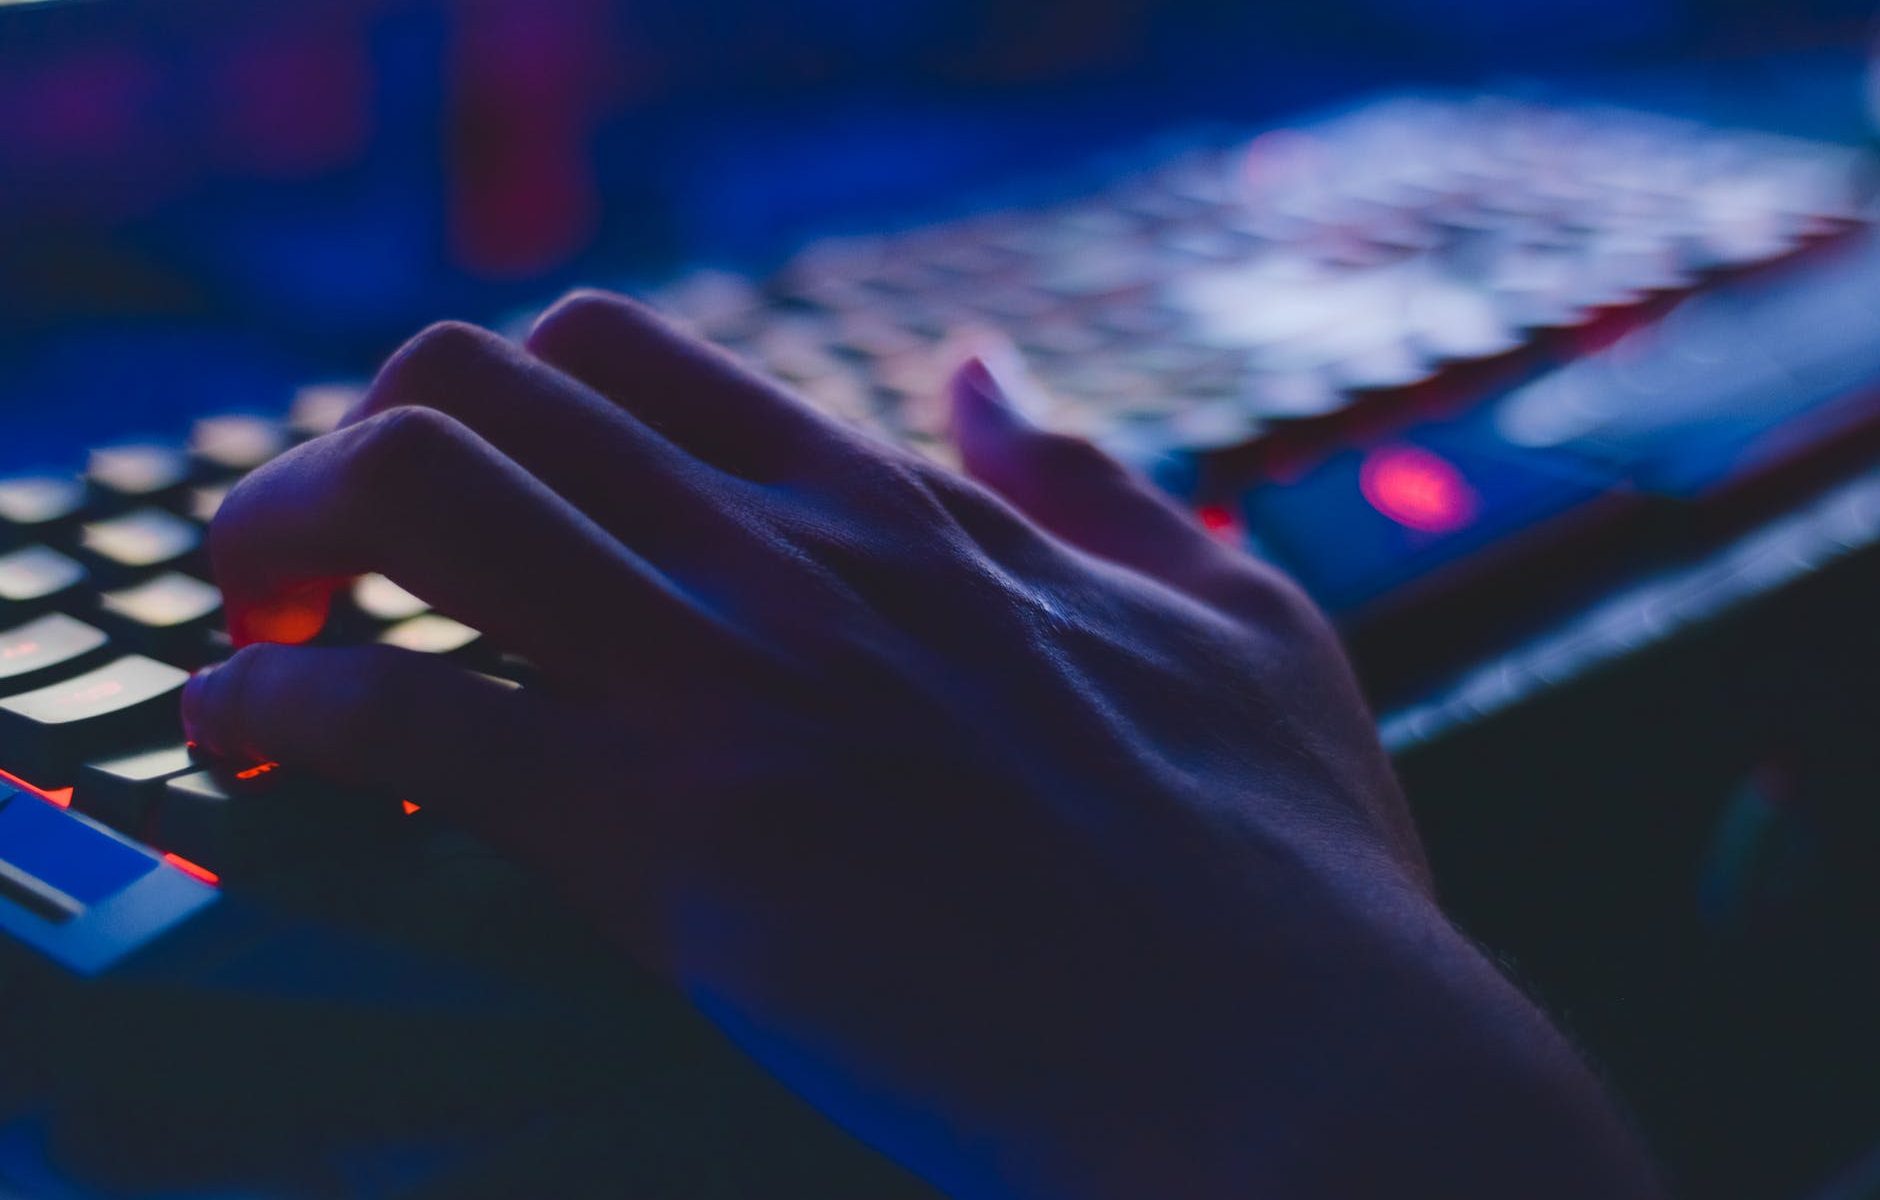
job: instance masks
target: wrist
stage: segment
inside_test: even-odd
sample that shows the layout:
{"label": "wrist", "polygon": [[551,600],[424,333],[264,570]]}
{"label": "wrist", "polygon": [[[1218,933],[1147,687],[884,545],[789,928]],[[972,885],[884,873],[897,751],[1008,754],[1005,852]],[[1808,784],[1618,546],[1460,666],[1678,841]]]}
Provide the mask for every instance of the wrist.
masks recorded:
{"label": "wrist", "polygon": [[1089,1085],[1045,1139],[1051,1163],[1013,1194],[1034,1197],[1472,1195],[1646,1197],[1657,1193],[1648,1159],[1593,1076],[1545,1017],[1429,906],[1423,920],[1385,935],[1388,946],[1347,947],[1342,962],[1367,964],[1357,970],[1320,972],[1308,985],[1251,979],[1239,1005],[1246,1018],[1212,1040],[1218,1052],[1162,1079],[1162,1087]]}

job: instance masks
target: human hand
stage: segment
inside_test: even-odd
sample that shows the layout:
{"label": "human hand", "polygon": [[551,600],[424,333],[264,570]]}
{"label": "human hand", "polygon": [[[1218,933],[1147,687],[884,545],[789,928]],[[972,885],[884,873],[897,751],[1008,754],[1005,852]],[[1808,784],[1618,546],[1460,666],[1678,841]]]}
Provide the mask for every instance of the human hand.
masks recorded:
{"label": "human hand", "polygon": [[[435,326],[394,356],[344,427],[266,466],[232,491],[212,529],[212,554],[241,652],[185,692],[190,735],[216,752],[272,759],[405,796],[453,817],[541,870],[767,1068],[841,1124],[946,1190],[979,1196],[1420,1195],[1622,1196],[1649,1192],[1648,1172],[1595,1085],[1552,1029],[1441,917],[1408,815],[1332,631],[1290,582],[1207,534],[1093,447],[1030,427],[985,361],[969,361],[952,382],[957,442],[973,483],[829,420],[627,301],[579,294],[545,315],[522,347],[466,325]],[[376,570],[539,665],[544,685],[513,691],[442,662],[391,649],[291,646],[316,632],[335,586]]]}

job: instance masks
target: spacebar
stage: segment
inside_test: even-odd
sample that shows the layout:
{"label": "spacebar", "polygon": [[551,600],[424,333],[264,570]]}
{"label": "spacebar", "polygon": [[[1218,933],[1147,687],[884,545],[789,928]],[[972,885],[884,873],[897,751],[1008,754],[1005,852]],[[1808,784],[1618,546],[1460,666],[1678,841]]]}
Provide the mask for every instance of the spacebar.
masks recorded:
{"label": "spacebar", "polygon": [[0,859],[0,897],[10,901],[44,919],[56,923],[61,923],[82,914],[85,906],[77,899]]}

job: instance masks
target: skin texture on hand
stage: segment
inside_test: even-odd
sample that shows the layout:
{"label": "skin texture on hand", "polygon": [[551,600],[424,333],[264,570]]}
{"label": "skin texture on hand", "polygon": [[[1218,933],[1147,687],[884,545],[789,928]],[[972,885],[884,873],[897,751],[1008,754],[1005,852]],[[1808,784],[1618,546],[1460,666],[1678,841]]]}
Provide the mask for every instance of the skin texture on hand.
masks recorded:
{"label": "skin texture on hand", "polygon": [[[234,488],[212,527],[211,550],[240,652],[185,691],[189,732],[213,751],[282,761],[437,807],[557,880],[593,919],[702,1008],[754,1059],[846,1128],[945,1190],[970,1197],[1653,1195],[1648,1167],[1596,1084],[1552,1028],[1441,916],[1409,817],[1335,637],[1315,609],[1277,572],[1207,537],[1181,511],[1088,444],[1032,428],[986,361],[969,360],[951,383],[956,437],[970,481],[829,420],[627,300],[582,293],[554,308],[520,347],[468,325],[434,326],[394,356],[342,429],[279,458]],[[545,684],[517,691],[404,650],[279,645],[316,628],[334,587],[376,570],[539,665]]]}

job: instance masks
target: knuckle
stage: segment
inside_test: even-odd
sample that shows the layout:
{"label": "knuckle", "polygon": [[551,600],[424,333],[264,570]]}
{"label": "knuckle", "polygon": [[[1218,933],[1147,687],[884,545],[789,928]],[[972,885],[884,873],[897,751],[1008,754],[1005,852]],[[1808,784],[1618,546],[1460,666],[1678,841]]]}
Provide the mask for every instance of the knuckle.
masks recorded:
{"label": "knuckle", "polygon": [[347,494],[380,499],[395,493],[422,470],[434,471],[441,457],[453,455],[461,449],[467,432],[456,420],[434,409],[422,407],[400,407],[387,410],[355,426],[344,466]]}
{"label": "knuckle", "polygon": [[582,289],[567,294],[550,307],[536,322],[525,340],[525,345],[533,352],[586,343],[620,332],[622,319],[636,316],[639,308],[623,296],[590,289]]}
{"label": "knuckle", "polygon": [[474,361],[492,350],[501,339],[488,331],[467,322],[448,320],[432,324],[413,336],[391,356],[381,374],[420,375],[428,371],[450,368],[467,361]]}
{"label": "knuckle", "polygon": [[506,345],[497,334],[462,321],[442,321],[429,326],[405,342],[383,365],[359,411],[376,411],[416,401],[445,389],[478,369],[491,358],[503,355]]}

